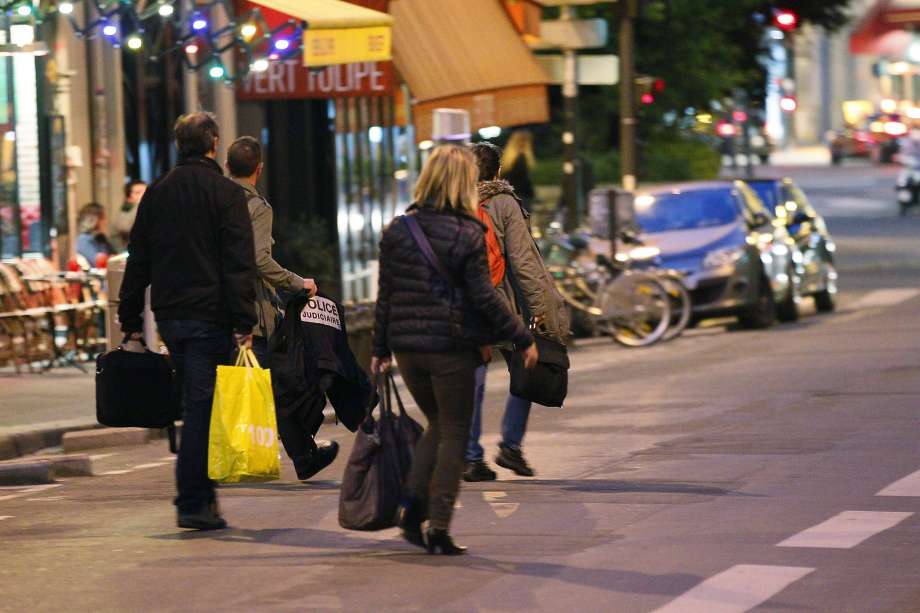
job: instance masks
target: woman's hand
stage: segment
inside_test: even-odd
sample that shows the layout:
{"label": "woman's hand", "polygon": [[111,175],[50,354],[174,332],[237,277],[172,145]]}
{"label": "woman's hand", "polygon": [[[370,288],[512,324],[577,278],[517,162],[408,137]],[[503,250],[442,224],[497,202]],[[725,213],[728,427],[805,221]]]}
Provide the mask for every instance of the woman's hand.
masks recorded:
{"label": "woman's hand", "polygon": [[392,358],[388,357],[384,358],[379,358],[375,356],[371,361],[371,371],[373,375],[383,374],[389,371],[392,366]]}
{"label": "woman's hand", "polygon": [[493,353],[491,346],[485,345],[487,346],[481,346],[479,349],[483,363],[483,364],[487,364],[492,361]]}
{"label": "woman's hand", "polygon": [[530,344],[530,346],[523,350],[523,360],[525,369],[530,370],[534,368],[537,364],[539,355],[537,350],[536,343]]}

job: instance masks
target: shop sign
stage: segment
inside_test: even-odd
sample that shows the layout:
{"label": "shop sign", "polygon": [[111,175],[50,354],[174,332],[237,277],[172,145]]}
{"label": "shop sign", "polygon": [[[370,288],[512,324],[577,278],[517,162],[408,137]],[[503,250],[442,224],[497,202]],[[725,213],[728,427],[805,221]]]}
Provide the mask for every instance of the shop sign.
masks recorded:
{"label": "shop sign", "polygon": [[391,93],[393,82],[393,67],[391,62],[365,62],[328,66],[321,69],[310,69],[303,67],[300,61],[291,59],[284,62],[272,62],[268,70],[258,73],[251,72],[240,83],[237,90],[238,99],[245,100],[327,98],[366,96],[384,96]]}
{"label": "shop sign", "polygon": [[324,66],[366,61],[386,61],[391,59],[391,46],[392,34],[390,26],[365,27],[332,29],[315,29],[307,28],[303,33],[303,65],[308,66]]}

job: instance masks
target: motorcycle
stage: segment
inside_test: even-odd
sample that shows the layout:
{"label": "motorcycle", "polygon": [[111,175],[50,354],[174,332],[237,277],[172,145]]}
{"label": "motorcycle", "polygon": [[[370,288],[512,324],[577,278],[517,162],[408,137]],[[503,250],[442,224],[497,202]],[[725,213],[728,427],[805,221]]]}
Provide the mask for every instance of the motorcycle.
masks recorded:
{"label": "motorcycle", "polygon": [[901,160],[904,165],[898,175],[895,188],[901,216],[906,215],[911,208],[920,206],[920,158],[913,155],[902,155]]}

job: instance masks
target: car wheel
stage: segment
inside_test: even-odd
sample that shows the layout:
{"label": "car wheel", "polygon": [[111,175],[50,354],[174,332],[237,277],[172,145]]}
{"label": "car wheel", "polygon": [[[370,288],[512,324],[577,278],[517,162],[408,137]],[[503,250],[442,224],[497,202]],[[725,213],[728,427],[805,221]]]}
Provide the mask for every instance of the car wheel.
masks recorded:
{"label": "car wheel", "polygon": [[738,321],[741,326],[748,329],[763,329],[771,327],[776,322],[776,306],[768,280],[761,276],[756,287],[755,302],[747,307],[738,317]]}
{"label": "car wheel", "polygon": [[816,310],[820,313],[827,313],[835,311],[836,276],[836,272],[833,266],[829,263],[828,268],[828,277],[825,283],[825,289],[819,292],[814,295],[814,301]]}
{"label": "car wheel", "polygon": [[798,302],[795,290],[792,271],[788,271],[789,281],[789,286],[782,302],[777,307],[776,314],[780,322],[796,322],[799,318],[799,313]]}

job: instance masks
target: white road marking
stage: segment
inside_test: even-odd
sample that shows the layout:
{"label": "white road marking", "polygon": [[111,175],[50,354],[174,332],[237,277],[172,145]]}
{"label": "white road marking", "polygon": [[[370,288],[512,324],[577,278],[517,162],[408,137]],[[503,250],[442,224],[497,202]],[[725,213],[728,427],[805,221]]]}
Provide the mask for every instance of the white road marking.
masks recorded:
{"label": "white road marking", "polygon": [[127,474],[132,472],[132,469],[125,469],[123,470],[114,470],[106,471],[99,474],[101,475],[120,475]]}
{"label": "white road marking", "polygon": [[839,549],[850,549],[882,531],[889,529],[911,516],[911,512],[845,511],[817,525],[807,529],[780,542],[777,546],[782,547],[830,548]]}
{"label": "white road marking", "polygon": [[483,491],[482,494],[484,501],[489,502],[493,502],[505,498],[507,495],[507,493],[502,491]]}
{"label": "white road marking", "polygon": [[170,455],[162,458],[161,459],[157,461],[167,462],[172,461],[176,461],[177,456],[173,454]]}
{"label": "white road marking", "polygon": [[791,584],[814,571],[815,568],[760,565],[736,565],[704,581],[661,608],[656,609],[654,613],[743,613],[766,601],[783,590]]}
{"label": "white road marking", "polygon": [[153,468],[164,466],[167,464],[164,462],[155,462],[151,463],[137,465],[132,467],[133,470],[137,470]]}
{"label": "white road marking", "polygon": [[116,452],[111,453],[93,454],[89,456],[92,461],[100,460],[103,459],[114,456],[119,454]]}
{"label": "white road marking", "polygon": [[57,501],[66,499],[66,496],[47,496],[49,497],[33,498],[27,498],[26,501],[33,501],[31,502],[40,501]]}
{"label": "white road marking", "polygon": [[920,295],[920,290],[905,288],[892,288],[890,289],[881,289],[871,291],[863,296],[852,305],[852,308],[859,309],[863,309],[893,306],[911,299]]}
{"label": "white road marking", "polygon": [[884,488],[875,495],[879,496],[917,497],[920,497],[920,470],[919,470],[891,484]]}
{"label": "white road marking", "polygon": [[503,519],[508,517],[518,510],[520,503],[497,503],[493,502],[488,504],[498,517]]}
{"label": "white road marking", "polygon": [[15,516],[0,516],[0,521],[10,519],[11,519]]}
{"label": "white road marking", "polygon": [[0,501],[8,500],[18,498],[26,495],[35,493],[62,486],[64,484],[57,483],[55,484],[48,484],[29,486],[24,487],[20,486],[12,486],[4,489],[18,489],[19,491],[13,494],[2,496],[0,496]]}

